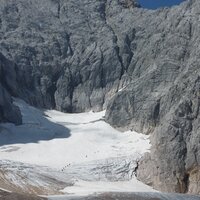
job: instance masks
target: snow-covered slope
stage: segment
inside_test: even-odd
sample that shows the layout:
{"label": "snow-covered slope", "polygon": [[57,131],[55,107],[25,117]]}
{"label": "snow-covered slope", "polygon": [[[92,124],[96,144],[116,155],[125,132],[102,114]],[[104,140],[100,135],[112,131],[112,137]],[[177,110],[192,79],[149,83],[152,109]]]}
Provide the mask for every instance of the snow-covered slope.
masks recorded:
{"label": "snow-covered slope", "polygon": [[[0,138],[0,153],[1,165],[4,170],[1,174],[1,181],[5,180],[22,188],[29,186],[45,188],[45,192],[49,194],[48,185],[50,189],[57,184],[56,189],[65,193],[86,194],[95,192],[112,191],[152,191],[152,189],[136,180],[134,174],[138,161],[144,153],[148,151],[150,147],[148,136],[131,131],[122,133],[116,130],[104,121],[104,116],[105,112],[93,113],[93,112],[78,114],[67,114],[52,110],[42,111],[30,106],[21,100],[14,100],[19,107],[23,115],[23,125],[19,126],[15,126],[12,124],[5,124],[1,125]],[[75,185],[72,187],[66,187],[70,185]],[[14,169],[10,170],[9,166]]]}
{"label": "snow-covered slope", "polygon": [[70,164],[79,163],[90,161],[99,160],[114,157],[129,156],[131,155],[137,161],[150,147],[148,136],[136,133],[137,132],[128,132],[122,133],[114,129],[103,120],[105,112],[93,113],[92,112],[79,114],[67,114],[56,111],[47,111],[43,112],[28,105],[23,102],[18,100],[16,103],[21,109],[23,116],[23,125],[17,127],[11,124],[3,124],[1,127],[1,149],[0,147],[1,155],[0,153],[1,159],[8,159],[33,164],[43,165],[55,168],[61,169]]}

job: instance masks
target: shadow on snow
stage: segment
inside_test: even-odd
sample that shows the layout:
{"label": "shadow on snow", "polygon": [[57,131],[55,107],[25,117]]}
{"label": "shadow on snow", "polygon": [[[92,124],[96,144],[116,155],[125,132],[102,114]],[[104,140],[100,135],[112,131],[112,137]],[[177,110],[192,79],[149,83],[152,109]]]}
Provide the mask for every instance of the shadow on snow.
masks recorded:
{"label": "shadow on snow", "polygon": [[15,126],[14,124],[7,123],[5,124],[0,124],[0,146],[16,144],[37,143],[41,141],[46,141],[56,139],[67,138],[71,136],[70,131],[68,128],[60,124],[55,123],[51,121],[47,118],[43,112],[26,104],[27,103],[20,103],[16,105],[20,108],[23,118],[23,124],[19,126]]}

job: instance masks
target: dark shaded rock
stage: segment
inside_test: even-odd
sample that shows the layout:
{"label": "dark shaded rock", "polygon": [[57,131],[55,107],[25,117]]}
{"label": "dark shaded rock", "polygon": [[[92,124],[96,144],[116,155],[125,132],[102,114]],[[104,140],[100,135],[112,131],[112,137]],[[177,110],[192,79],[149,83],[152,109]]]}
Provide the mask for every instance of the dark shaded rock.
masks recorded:
{"label": "dark shaded rock", "polygon": [[17,125],[21,124],[22,122],[22,117],[20,111],[17,106],[13,105],[11,95],[16,95],[17,90],[16,77],[15,67],[13,63],[8,60],[1,54],[0,55],[0,122],[11,122],[16,124]]}
{"label": "dark shaded rock", "polygon": [[0,122],[9,122],[17,124],[15,125],[20,125],[22,122],[22,117],[20,111],[18,107],[12,104],[12,99],[10,95],[0,84]]}

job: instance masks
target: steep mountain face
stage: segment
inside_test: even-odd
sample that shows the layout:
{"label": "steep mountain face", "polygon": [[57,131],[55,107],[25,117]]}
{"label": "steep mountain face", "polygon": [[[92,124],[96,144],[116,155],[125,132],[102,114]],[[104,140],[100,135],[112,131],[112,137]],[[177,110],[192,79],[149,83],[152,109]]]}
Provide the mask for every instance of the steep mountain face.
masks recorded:
{"label": "steep mountain face", "polygon": [[20,111],[17,106],[13,105],[11,95],[15,96],[16,95],[15,90],[16,92],[16,80],[15,65],[4,57],[0,52],[0,122],[4,122],[6,121],[17,124],[17,125],[21,124],[22,120],[21,114]]}
{"label": "steep mountain face", "polygon": [[199,20],[200,4],[199,0],[187,0],[179,6],[152,11],[140,8],[134,0],[53,0],[0,0],[0,96],[0,121],[11,121],[20,124],[20,115],[17,108],[12,105],[11,95],[17,96],[38,107],[53,108],[66,112],[81,112],[91,110],[98,111],[107,108],[106,119],[112,126],[121,129],[131,129],[151,135],[152,147],[151,152],[140,162],[137,174],[140,180],[162,191],[200,193],[200,130],[199,126],[200,118],[199,112],[200,98],[200,70],[199,65],[200,43],[200,27]]}

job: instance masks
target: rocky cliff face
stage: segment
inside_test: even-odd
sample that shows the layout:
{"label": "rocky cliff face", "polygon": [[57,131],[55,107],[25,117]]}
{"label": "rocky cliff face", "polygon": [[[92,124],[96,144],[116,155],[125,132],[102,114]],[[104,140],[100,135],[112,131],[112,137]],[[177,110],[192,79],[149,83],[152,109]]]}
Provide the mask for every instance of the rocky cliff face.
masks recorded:
{"label": "rocky cliff face", "polygon": [[17,125],[21,124],[22,120],[21,114],[20,111],[17,106],[13,105],[11,95],[15,96],[16,95],[15,90],[16,92],[16,78],[15,65],[4,57],[0,52],[0,122],[9,122],[14,123]]}
{"label": "rocky cliff face", "polygon": [[[97,111],[107,108],[106,119],[112,126],[122,129],[131,129],[151,135],[152,146],[151,153],[141,161],[137,172],[138,178],[160,190],[168,191],[200,193],[200,175],[199,171],[200,163],[200,132],[199,127],[200,117],[199,113],[200,95],[200,70],[199,66],[200,44],[200,29],[199,20],[200,4],[199,0],[187,0],[179,6],[152,11],[140,8],[134,0],[42,0],[0,0],[0,59],[6,66],[3,76],[12,78],[1,79],[0,93],[4,93],[0,102],[0,120],[16,121],[10,118],[13,114],[8,117],[2,115],[2,110],[8,108],[18,115],[17,108],[12,106],[10,95],[19,97],[38,107],[53,108],[66,112],[79,112],[91,110]],[[4,106],[6,101],[10,106]]]}

